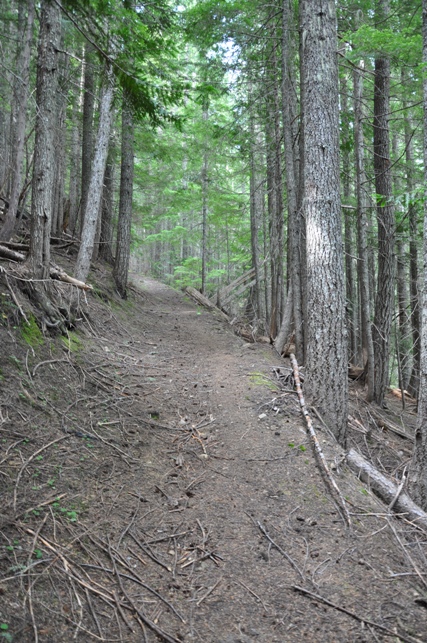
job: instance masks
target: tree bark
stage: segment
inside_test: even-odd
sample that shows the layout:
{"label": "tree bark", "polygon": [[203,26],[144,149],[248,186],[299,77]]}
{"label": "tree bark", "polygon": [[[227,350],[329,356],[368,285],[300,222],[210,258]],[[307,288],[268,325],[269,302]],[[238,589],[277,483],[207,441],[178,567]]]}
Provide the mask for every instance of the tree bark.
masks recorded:
{"label": "tree bark", "polygon": [[[374,140],[374,162],[375,184],[377,199],[378,251],[378,265],[377,290],[373,331],[373,335],[375,358],[375,370],[374,399],[381,407],[384,402],[385,392],[389,382],[389,364],[390,340],[394,301],[395,257],[394,253],[395,231],[394,210],[392,202],[392,179],[390,162],[389,120],[390,104],[390,62],[388,58],[378,56],[375,60],[374,106],[373,136]],[[389,14],[389,7],[388,0],[377,0],[377,22],[381,21]]]}
{"label": "tree bark", "polygon": [[19,12],[23,12],[27,7],[27,13],[23,45],[19,41],[16,67],[17,73],[14,80],[13,113],[12,119],[13,127],[12,137],[13,141],[13,147],[11,163],[11,189],[9,199],[9,204],[3,226],[0,232],[0,240],[7,241],[13,236],[16,224],[22,176],[22,166],[24,157],[25,131],[29,90],[29,78],[30,60],[35,10],[35,3],[31,0],[19,5]]}
{"label": "tree bark", "polygon": [[288,337],[286,337],[288,324],[285,319],[291,305],[295,338],[295,352],[298,363],[303,364],[304,344],[302,300],[302,282],[301,278],[302,266],[301,210],[298,209],[297,198],[299,179],[299,166],[296,152],[298,148],[295,139],[292,125],[295,121],[296,109],[295,92],[292,73],[291,56],[291,41],[292,15],[291,4],[289,0],[283,0],[282,13],[282,111],[286,188],[288,216],[288,234],[289,272],[288,276],[289,290],[292,294],[292,300],[286,304],[280,332],[275,342],[276,349],[281,352]]}
{"label": "tree bark", "polygon": [[88,42],[85,47],[84,61],[83,108],[82,145],[81,151],[82,155],[81,162],[81,194],[80,217],[80,230],[83,230],[84,224],[84,217],[86,212],[88,196],[90,188],[91,172],[93,149],[93,120],[95,96],[95,85],[93,65],[93,47]]}
{"label": "tree bark", "polygon": [[129,268],[131,233],[132,207],[134,163],[134,122],[132,109],[128,101],[126,92],[123,99],[122,114],[121,170],[119,210],[117,234],[117,247],[113,274],[118,292],[124,300],[127,296],[127,284]]}
{"label": "tree bark", "polygon": [[110,135],[113,93],[112,75],[110,70],[107,74],[106,83],[102,91],[100,103],[100,111],[98,131],[93,160],[86,209],[82,216],[84,222],[82,231],[80,248],[77,258],[75,270],[75,278],[85,282],[89,273],[95,238],[100,207],[105,169],[108,151],[108,144]]}
{"label": "tree bark", "polygon": [[346,446],[348,386],[347,381],[347,334],[345,324],[345,291],[341,225],[339,146],[338,77],[335,4],[333,0],[303,0],[302,5],[303,71],[304,93],[303,117],[304,123],[304,211],[306,223],[307,246],[307,349],[305,386],[307,393],[320,412],[341,445]]}
{"label": "tree bark", "polygon": [[110,137],[109,149],[106,168],[104,178],[104,183],[102,199],[101,225],[100,240],[100,246],[99,255],[105,261],[110,264],[114,263],[112,248],[113,246],[113,207],[114,187],[115,153],[113,140]]}
{"label": "tree bark", "polygon": [[[425,187],[424,199],[424,210],[423,251],[424,265],[421,307],[420,368],[420,383],[417,425],[415,435],[415,445],[411,481],[414,498],[423,509],[427,511],[427,191]],[[425,186],[427,185],[427,79],[424,75],[423,82],[424,120],[424,176]],[[423,0],[422,6],[423,22],[423,62],[427,65],[427,0]]]}
{"label": "tree bark", "polygon": [[362,345],[366,361],[367,383],[367,401],[372,402],[374,394],[375,363],[371,316],[371,304],[369,270],[368,239],[368,222],[367,218],[368,202],[366,189],[367,179],[365,170],[363,124],[364,119],[363,106],[363,74],[362,70],[363,62],[361,61],[358,68],[354,69],[353,79],[354,97],[354,136],[356,171],[357,228],[358,264],[358,274],[361,309]]}
{"label": "tree bark", "polygon": [[52,222],[52,198],[55,163],[54,136],[54,125],[56,121],[57,93],[59,70],[59,50],[61,27],[60,16],[60,7],[52,0],[42,0],[41,5],[37,68],[37,83],[36,102],[37,106],[34,161],[32,189],[31,232],[29,259],[32,272],[36,279],[43,279],[49,276],[51,220]]}

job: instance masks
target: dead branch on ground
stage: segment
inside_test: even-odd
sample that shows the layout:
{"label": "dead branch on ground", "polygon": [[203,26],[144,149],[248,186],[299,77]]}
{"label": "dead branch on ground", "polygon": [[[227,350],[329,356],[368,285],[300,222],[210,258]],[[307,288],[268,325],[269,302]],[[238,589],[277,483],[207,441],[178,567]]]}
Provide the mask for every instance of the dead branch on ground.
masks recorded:
{"label": "dead branch on ground", "polygon": [[360,479],[368,484],[371,489],[389,506],[393,503],[392,510],[401,515],[403,514],[406,519],[427,531],[427,513],[417,506],[406,493],[401,493],[397,496],[398,487],[389,479],[380,472],[360,454],[351,448],[347,456],[347,461],[351,469],[356,472]]}
{"label": "dead branch on ground", "polygon": [[331,488],[332,495],[348,527],[351,528],[351,520],[343,497],[330,471],[313,426],[311,418],[307,410],[300,382],[298,364],[295,355],[291,354],[290,358],[293,368],[295,383],[299,399],[302,412],[306,421],[308,432],[315,452],[319,458],[319,462],[322,466],[322,470],[325,474],[327,480]]}

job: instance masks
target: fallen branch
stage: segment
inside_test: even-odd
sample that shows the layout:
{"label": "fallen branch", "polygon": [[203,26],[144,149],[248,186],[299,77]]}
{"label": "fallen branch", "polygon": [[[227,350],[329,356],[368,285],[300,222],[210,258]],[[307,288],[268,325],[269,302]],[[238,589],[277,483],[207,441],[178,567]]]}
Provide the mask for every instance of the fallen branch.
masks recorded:
{"label": "fallen branch", "polygon": [[206,297],[194,288],[189,286],[184,291],[191,297],[199,304],[205,308],[210,311],[214,311],[220,314],[220,315],[224,320],[229,321],[229,317],[218,308]]}
{"label": "fallen branch", "polygon": [[373,417],[376,423],[379,427],[390,431],[414,443],[414,436],[407,433],[401,428],[390,420],[382,415],[381,413],[370,405],[368,410],[369,414]]}
{"label": "fallen branch", "polygon": [[294,585],[292,589],[308,596],[344,613],[360,622],[376,628],[385,633],[407,643],[421,643],[421,641],[414,637],[408,637],[386,627],[380,624],[365,618],[346,608],[332,602],[320,595],[298,586]]}
{"label": "fallen branch", "polygon": [[63,282],[68,283],[77,287],[84,290],[93,290],[93,286],[91,285],[76,279],[70,276],[64,271],[56,265],[52,265],[50,269],[50,277],[53,279],[59,280]]}
{"label": "fallen branch", "polygon": [[321,464],[327,480],[332,488],[334,500],[337,504],[347,526],[351,529],[351,520],[343,497],[330,471],[313,426],[311,418],[307,410],[300,382],[298,364],[295,355],[291,354],[290,358],[293,369],[295,383],[302,412],[305,418],[308,432],[316,454],[319,456],[319,461]]}
{"label": "fallen branch", "polygon": [[398,494],[398,487],[389,479],[380,472],[369,462],[352,448],[347,455],[347,461],[351,469],[356,472],[361,480],[367,483],[372,490],[394,511],[420,527],[427,531],[427,513],[415,504],[407,494],[403,493]]}

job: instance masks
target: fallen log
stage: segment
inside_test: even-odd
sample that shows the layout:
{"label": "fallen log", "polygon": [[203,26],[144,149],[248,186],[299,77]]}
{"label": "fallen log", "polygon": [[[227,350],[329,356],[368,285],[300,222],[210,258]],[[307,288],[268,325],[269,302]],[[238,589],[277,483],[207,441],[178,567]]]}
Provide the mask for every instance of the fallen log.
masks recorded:
{"label": "fallen log", "polygon": [[63,282],[71,284],[81,289],[86,290],[93,290],[93,286],[91,285],[76,279],[67,274],[67,273],[57,266],[52,265],[50,269],[50,277],[53,279],[59,280]]}
{"label": "fallen log", "polygon": [[229,321],[229,317],[222,311],[218,308],[206,297],[194,288],[190,286],[185,288],[185,292],[191,297],[198,303],[202,306],[208,310],[217,312],[221,315],[224,320]]}
{"label": "fallen log", "polygon": [[16,251],[11,248],[7,247],[4,245],[0,245],[0,257],[2,257],[6,259],[14,261],[21,262],[25,261],[26,257],[26,255],[20,252]]}
{"label": "fallen log", "polygon": [[411,498],[405,493],[399,493],[399,488],[388,478],[380,472],[369,462],[361,455],[351,448],[346,457],[348,465],[358,476],[363,482],[367,483],[372,491],[399,515],[404,518],[427,531],[427,513],[415,504]]}
{"label": "fallen log", "polygon": [[[66,272],[56,265],[52,264],[50,268],[50,277],[53,279],[68,283],[84,290],[93,290],[92,286],[86,283],[76,279],[67,274]],[[10,260],[22,263],[27,259],[27,255],[17,251],[5,245],[0,244],[0,257]]]}

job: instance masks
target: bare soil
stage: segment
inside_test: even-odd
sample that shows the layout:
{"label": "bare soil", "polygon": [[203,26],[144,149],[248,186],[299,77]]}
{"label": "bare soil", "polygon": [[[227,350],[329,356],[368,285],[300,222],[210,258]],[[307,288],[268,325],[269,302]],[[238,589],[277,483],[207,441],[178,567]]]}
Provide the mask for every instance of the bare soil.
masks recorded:
{"label": "bare soil", "polygon": [[[352,529],[348,530],[321,474],[308,439],[287,363],[268,345],[245,343],[222,319],[190,302],[184,295],[150,279],[135,276],[128,301],[122,302],[113,291],[108,273],[101,266],[93,273],[97,293],[88,295],[86,318],[67,341],[57,336],[31,348],[22,338],[16,310],[4,281],[1,285],[0,480],[0,641],[52,643],[78,641],[237,643],[427,641],[427,534],[395,516],[348,469],[337,446],[319,420],[315,430],[351,515]],[[363,402],[363,390],[353,383],[349,441],[392,477],[398,478],[411,454],[412,442],[378,425]],[[415,419],[413,405],[401,412],[399,402],[390,397],[388,416],[411,434]]]}

